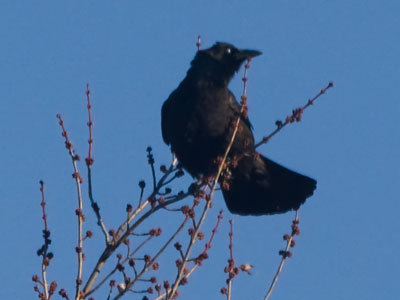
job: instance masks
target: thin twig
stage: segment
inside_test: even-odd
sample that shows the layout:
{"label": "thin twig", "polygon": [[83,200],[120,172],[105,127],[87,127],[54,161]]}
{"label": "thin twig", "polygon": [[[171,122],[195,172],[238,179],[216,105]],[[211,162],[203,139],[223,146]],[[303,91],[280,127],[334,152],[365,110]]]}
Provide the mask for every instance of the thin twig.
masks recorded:
{"label": "thin twig", "polygon": [[140,207],[143,199],[144,190],[145,186],[145,181],[140,181],[139,184],[140,190],[141,188],[140,195],[138,204],[138,208]]}
{"label": "thin twig", "polygon": [[163,186],[167,185],[173,181],[180,176],[177,176],[177,174],[176,172],[171,178],[165,181],[163,185],[165,185]]}
{"label": "thin twig", "polygon": [[147,159],[148,157],[148,162],[151,167],[152,175],[153,185],[153,189],[155,190],[157,186],[156,182],[156,177],[154,165],[154,158],[152,153],[152,149],[149,145],[146,150],[148,152]]}
{"label": "thin twig", "polygon": [[46,204],[45,200],[44,189],[44,182],[40,180],[40,185],[41,197],[42,217],[44,224],[44,234],[45,244],[44,251],[42,254],[42,264],[41,268],[42,276],[42,284],[45,296],[45,299],[48,300],[49,298],[49,294],[47,282],[47,278],[46,271],[48,263],[45,262],[48,260],[47,256],[48,244],[47,239],[49,238],[48,235],[49,233],[47,223],[47,217],[45,209]]}
{"label": "thin twig", "polygon": [[292,115],[286,117],[285,122],[279,121],[281,120],[276,121],[277,128],[271,133],[268,135],[262,138],[262,140],[256,144],[255,145],[255,149],[263,144],[265,144],[275,135],[283,128],[290,123],[297,122],[301,121],[303,111],[313,104],[321,95],[325,94],[325,93],[328,89],[333,87],[333,82],[329,82],[329,83],[325,88],[321,89],[319,93],[311,99],[308,100],[307,104],[302,107],[293,110]]}
{"label": "thin twig", "polygon": [[92,180],[92,176],[91,167],[89,166],[87,167],[88,171],[88,191],[89,197],[91,204],[91,206],[96,215],[97,219],[97,225],[101,228],[103,235],[104,235],[106,244],[110,243],[110,239],[109,234],[103,221],[100,214],[100,209],[97,202],[95,202],[93,197]]}
{"label": "thin twig", "polygon": [[83,244],[83,229],[82,231],[83,223],[83,205],[81,189],[82,178],[80,175],[77,164],[77,161],[79,161],[79,155],[76,155],[74,151],[73,146],[69,138],[62,119],[60,114],[56,114],[59,121],[59,124],[62,130],[62,135],[65,140],[65,145],[69,152],[73,165],[74,170],[73,177],[76,182],[78,205],[76,212],[78,223],[78,244],[76,248],[78,262],[78,266],[76,282],[76,288],[75,299],[77,300],[81,299],[80,294],[80,286],[82,283],[83,254],[82,252]]}
{"label": "thin twig", "polygon": [[85,159],[87,167],[88,175],[88,194],[91,204],[91,206],[97,218],[97,224],[101,229],[105,238],[106,245],[110,242],[109,234],[103,221],[100,214],[100,208],[97,202],[94,201],[92,185],[92,175],[91,168],[94,162],[92,154],[93,150],[93,135],[92,133],[93,129],[92,110],[92,106],[90,100],[90,93],[89,84],[87,84],[86,88],[88,119],[87,125],[89,130],[89,134],[88,145],[89,143],[88,151],[88,155],[86,159]]}
{"label": "thin twig", "polygon": [[198,35],[196,44],[197,48],[197,51],[200,51],[201,43],[201,37],[202,36]]}
{"label": "thin twig", "polygon": [[203,251],[203,253],[207,252],[211,247],[212,242],[215,236],[216,232],[223,217],[222,214],[223,214],[223,210],[220,210],[220,211],[217,218],[217,222],[215,226],[212,231],[212,233],[208,242],[206,243],[205,248]]}
{"label": "thin twig", "polygon": [[291,252],[289,251],[290,247],[293,247],[293,239],[295,235],[299,233],[297,225],[299,221],[298,220],[298,211],[296,210],[295,218],[294,218],[292,226],[292,231],[291,235],[286,238],[287,243],[284,251],[280,251],[282,258],[276,273],[272,281],[268,291],[264,299],[265,300],[269,299],[270,295],[271,295],[281,273],[284,265],[287,259],[291,256]]}
{"label": "thin twig", "polygon": [[232,286],[232,281],[233,277],[231,277],[231,274],[235,274],[233,272],[234,265],[233,250],[233,220],[230,220],[229,222],[230,226],[229,239],[229,249],[230,255],[229,266],[228,279],[228,283],[227,300],[231,300]]}

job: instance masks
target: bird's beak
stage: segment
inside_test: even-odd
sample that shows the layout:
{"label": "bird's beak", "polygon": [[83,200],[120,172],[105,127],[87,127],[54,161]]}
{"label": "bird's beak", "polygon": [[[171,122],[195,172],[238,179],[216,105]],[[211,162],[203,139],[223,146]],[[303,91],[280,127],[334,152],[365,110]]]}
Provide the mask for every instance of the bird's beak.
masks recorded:
{"label": "bird's beak", "polygon": [[238,54],[237,52],[237,57],[240,59],[250,59],[254,57],[258,56],[262,54],[262,52],[256,50],[252,50],[244,49],[243,50],[239,50]]}

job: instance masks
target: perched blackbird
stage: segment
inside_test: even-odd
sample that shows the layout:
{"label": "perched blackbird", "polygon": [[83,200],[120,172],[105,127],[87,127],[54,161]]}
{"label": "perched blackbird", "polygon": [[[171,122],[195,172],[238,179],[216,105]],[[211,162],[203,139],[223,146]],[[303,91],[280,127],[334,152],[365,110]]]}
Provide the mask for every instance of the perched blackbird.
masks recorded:
{"label": "perched blackbird", "polygon": [[316,187],[316,181],[292,171],[276,163],[256,152],[252,128],[248,118],[240,114],[240,106],[232,93],[228,88],[229,82],[245,60],[260,55],[261,52],[253,50],[241,50],[228,43],[218,42],[210,48],[198,51],[193,60],[185,78],[164,103],[162,107],[162,133],[165,143],[171,145],[171,149],[178,159],[181,165],[194,177],[207,176],[215,176],[218,165],[218,158],[223,156],[232,136],[235,121],[240,117],[239,129],[228,157],[228,166],[224,171],[220,180],[223,195],[228,208],[233,213],[243,215],[260,215],[284,213],[290,210],[297,210],[312,194]]}

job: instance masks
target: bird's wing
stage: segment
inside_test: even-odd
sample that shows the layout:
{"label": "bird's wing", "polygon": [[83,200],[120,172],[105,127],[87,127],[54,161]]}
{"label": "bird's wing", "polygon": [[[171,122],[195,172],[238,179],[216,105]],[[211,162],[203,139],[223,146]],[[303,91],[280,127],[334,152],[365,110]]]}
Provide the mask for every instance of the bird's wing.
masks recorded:
{"label": "bird's wing", "polygon": [[170,136],[172,129],[170,128],[171,120],[171,116],[170,118],[171,112],[171,99],[170,101],[171,95],[164,103],[162,107],[161,114],[161,120],[162,134],[164,142],[168,145],[170,144],[171,138],[170,140]]}

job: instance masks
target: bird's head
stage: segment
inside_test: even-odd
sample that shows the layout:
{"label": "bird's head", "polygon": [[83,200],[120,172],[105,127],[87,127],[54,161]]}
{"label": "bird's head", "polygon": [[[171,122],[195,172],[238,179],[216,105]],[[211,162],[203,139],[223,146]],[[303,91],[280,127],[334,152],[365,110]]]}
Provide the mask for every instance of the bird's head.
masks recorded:
{"label": "bird's head", "polygon": [[192,62],[192,67],[191,69],[201,75],[216,81],[228,84],[237,70],[238,71],[245,60],[250,59],[261,54],[261,52],[256,50],[240,49],[228,43],[218,42],[210,48],[198,51]]}

